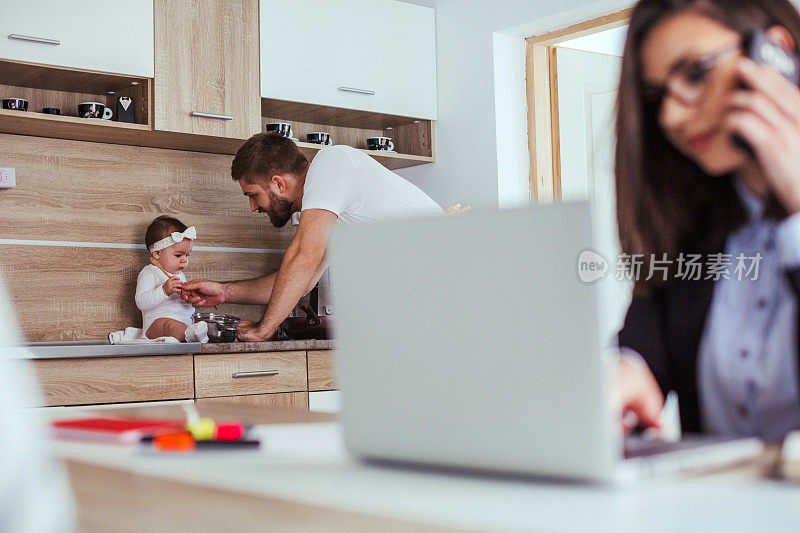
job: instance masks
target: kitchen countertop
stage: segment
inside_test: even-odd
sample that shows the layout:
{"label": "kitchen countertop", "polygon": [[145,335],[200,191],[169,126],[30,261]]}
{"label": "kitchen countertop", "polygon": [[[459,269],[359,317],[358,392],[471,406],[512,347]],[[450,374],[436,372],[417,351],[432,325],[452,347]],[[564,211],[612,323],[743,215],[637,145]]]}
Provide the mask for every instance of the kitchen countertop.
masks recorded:
{"label": "kitchen countertop", "polygon": [[219,343],[174,343],[119,345],[111,345],[107,340],[84,340],[82,341],[65,341],[38,343],[30,343],[24,346],[5,349],[7,355],[14,358],[35,359],[103,357],[114,357],[156,355],[236,353],[307,350],[324,350],[333,349],[334,340],[315,340]]}
{"label": "kitchen countertop", "polygon": [[286,340],[284,341],[246,342],[224,343],[212,343],[202,344],[200,349],[197,353],[209,354],[218,353],[236,353],[257,352],[280,351],[309,350],[329,350],[334,348],[334,340]]}

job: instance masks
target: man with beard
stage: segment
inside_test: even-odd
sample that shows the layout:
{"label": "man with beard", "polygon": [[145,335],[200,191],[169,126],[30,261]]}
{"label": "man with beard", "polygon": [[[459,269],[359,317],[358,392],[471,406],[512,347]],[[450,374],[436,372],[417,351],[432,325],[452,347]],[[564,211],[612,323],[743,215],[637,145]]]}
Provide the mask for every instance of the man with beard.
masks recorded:
{"label": "man with beard", "polygon": [[259,323],[242,321],[236,332],[242,341],[262,341],[269,338],[302,297],[316,285],[326,266],[325,255],[330,230],[335,221],[346,224],[441,215],[443,210],[426,194],[361,151],[345,145],[321,148],[310,164],[292,140],[274,133],[259,133],[250,138],[238,151],[232,163],[231,174],[249,200],[251,210],[268,214],[271,223],[276,227],[283,227],[295,212],[301,212],[300,224],[287,249],[279,271],[255,279],[221,283],[207,280],[192,280],[184,284],[184,299],[196,306],[213,306],[225,302],[245,304],[267,304],[266,312]]}

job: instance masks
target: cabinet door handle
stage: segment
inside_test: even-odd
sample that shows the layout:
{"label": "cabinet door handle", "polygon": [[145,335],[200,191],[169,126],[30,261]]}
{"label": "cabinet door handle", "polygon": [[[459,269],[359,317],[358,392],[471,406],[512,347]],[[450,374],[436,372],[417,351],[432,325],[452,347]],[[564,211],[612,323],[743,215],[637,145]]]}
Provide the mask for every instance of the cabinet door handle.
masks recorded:
{"label": "cabinet door handle", "polygon": [[271,370],[267,371],[260,371],[240,372],[236,372],[232,374],[233,378],[260,377],[265,376],[271,376],[278,375],[279,372],[276,370]]}
{"label": "cabinet door handle", "polygon": [[233,120],[233,116],[226,115],[212,114],[205,113],[192,111],[193,112],[189,112],[190,116],[209,118],[223,120]]}
{"label": "cabinet door handle", "polygon": [[368,95],[376,95],[375,91],[371,90],[355,88],[347,87],[339,87],[338,90],[344,92],[349,92]]}
{"label": "cabinet door handle", "polygon": [[27,41],[59,46],[57,45],[61,45],[61,41],[59,40],[17,34],[9,34],[8,39]]}

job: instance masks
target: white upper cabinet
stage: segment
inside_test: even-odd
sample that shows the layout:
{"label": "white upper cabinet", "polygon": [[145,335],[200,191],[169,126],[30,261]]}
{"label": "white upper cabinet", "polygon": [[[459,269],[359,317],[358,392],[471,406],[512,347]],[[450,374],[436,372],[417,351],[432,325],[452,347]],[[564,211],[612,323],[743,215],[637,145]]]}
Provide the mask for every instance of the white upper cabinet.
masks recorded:
{"label": "white upper cabinet", "polygon": [[45,0],[23,0],[3,9],[0,18],[0,58],[13,60],[153,78],[154,72],[154,44],[153,5],[152,0],[83,0],[76,2]]}
{"label": "white upper cabinet", "polygon": [[398,115],[426,119],[436,119],[436,101],[435,18],[433,9],[392,0],[294,0],[290,2],[275,0],[260,0],[261,97]]}

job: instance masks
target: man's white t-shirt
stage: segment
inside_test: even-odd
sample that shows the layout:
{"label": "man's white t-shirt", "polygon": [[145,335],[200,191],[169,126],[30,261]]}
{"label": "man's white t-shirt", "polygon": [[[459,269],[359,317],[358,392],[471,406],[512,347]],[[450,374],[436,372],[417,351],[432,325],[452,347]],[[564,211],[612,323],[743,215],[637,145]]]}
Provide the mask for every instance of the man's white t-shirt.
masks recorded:
{"label": "man's white t-shirt", "polygon": [[434,216],[443,214],[442,208],[420,189],[383,166],[364,152],[344,145],[323,148],[313,159],[307,172],[302,201],[302,210],[313,209],[323,209],[333,212],[342,223],[348,224]]}

